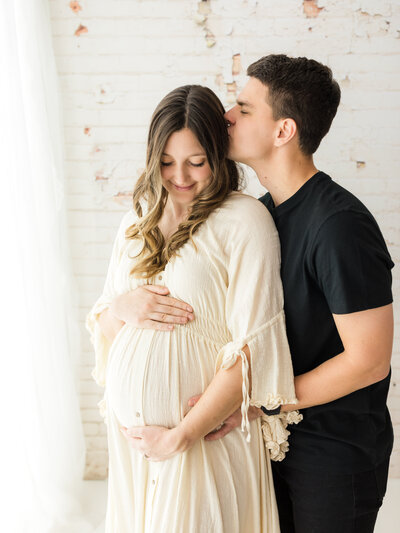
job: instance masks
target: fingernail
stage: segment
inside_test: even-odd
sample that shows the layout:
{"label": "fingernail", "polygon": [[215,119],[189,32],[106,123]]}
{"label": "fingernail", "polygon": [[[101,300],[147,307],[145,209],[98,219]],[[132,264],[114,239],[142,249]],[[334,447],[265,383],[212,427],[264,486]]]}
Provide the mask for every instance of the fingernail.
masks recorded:
{"label": "fingernail", "polygon": [[191,312],[189,313],[193,312],[193,309],[192,308],[188,306],[187,309],[187,311]]}
{"label": "fingernail", "polygon": [[173,325],[168,325],[168,329],[172,330],[174,327]]}
{"label": "fingernail", "polygon": [[189,314],[188,317],[189,320],[193,320],[194,316],[191,314]]}

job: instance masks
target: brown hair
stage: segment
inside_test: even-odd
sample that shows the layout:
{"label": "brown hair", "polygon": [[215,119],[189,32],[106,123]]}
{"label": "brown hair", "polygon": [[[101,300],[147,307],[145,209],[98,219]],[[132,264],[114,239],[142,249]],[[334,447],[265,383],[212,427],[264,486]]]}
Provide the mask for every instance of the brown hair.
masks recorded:
{"label": "brown hair", "polygon": [[[214,209],[221,205],[230,192],[239,190],[240,184],[239,170],[235,163],[227,158],[229,143],[223,105],[213,91],[206,87],[195,85],[186,85],[173,90],[162,99],[153,113],[148,134],[147,147],[146,168],[136,183],[133,193],[133,208],[141,219],[126,230],[126,237],[132,239],[142,238],[143,248],[136,258],[136,262],[130,273],[137,277],[150,278],[163,270],[168,262],[193,235]],[[178,227],[175,233],[165,240],[158,226],[169,194],[162,185],[161,172],[161,157],[170,134],[185,128],[191,129],[205,151],[212,176],[209,184],[196,196],[189,209],[189,215]],[[144,215],[142,206],[143,200],[146,204],[146,212]]]}
{"label": "brown hair", "polygon": [[311,155],[316,151],[322,139],[328,132],[339,105],[341,93],[339,85],[332,77],[332,72],[330,68],[314,60],[303,57],[291,58],[282,54],[277,55],[271,54],[260,59],[248,67],[247,72],[248,76],[254,77],[268,87],[268,103],[272,107],[274,121],[283,118],[292,118],[296,123],[298,131],[299,146],[304,155]]}

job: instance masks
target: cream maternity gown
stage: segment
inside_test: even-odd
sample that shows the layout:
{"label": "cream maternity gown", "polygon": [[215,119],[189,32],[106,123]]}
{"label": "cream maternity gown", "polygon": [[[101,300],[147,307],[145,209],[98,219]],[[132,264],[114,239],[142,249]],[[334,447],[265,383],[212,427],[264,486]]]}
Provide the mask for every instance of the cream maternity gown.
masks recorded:
{"label": "cream maternity gown", "polygon": [[[116,296],[145,283],[128,275],[141,244],[137,240],[125,240],[125,230],[138,219],[132,210],[123,217],[114,245],[104,290],[87,317],[87,324],[95,347],[96,363],[93,376],[99,384],[105,386],[105,395],[101,405],[108,426],[109,476],[106,533],[278,533],[279,526],[270,465],[270,454],[280,461],[287,449],[287,423],[298,420],[297,413],[247,421],[248,404],[276,408],[279,404],[295,402],[292,367],[285,329],[280,271],[280,250],[277,232],[269,213],[259,201],[241,193],[232,193],[223,205],[211,214],[194,235],[195,248],[191,242],[186,243],[160,274],[150,279],[150,283],[168,286],[171,295],[193,305],[196,320],[167,332],[138,329],[125,324],[110,345],[101,332],[97,318]],[[205,390],[219,367],[229,368],[239,356],[242,360],[244,392],[242,408],[244,432],[238,427],[222,439],[212,442],[200,440],[191,449],[164,462],[150,462],[131,448],[119,430],[120,426],[160,425],[175,427],[188,411],[187,403],[190,397]],[[247,360],[240,348],[247,344],[250,350],[252,387],[248,398]]]}

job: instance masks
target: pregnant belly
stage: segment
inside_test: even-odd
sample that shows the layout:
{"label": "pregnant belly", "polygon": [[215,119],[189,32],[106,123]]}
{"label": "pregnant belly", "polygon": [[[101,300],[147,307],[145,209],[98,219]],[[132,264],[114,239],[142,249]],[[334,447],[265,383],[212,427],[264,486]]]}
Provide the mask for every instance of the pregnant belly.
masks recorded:
{"label": "pregnant belly", "polygon": [[160,425],[170,427],[176,426],[188,411],[187,403],[190,397],[203,392],[213,378],[216,355],[221,346],[182,327],[178,327],[171,332],[141,330],[125,325],[120,332],[111,346],[107,371],[107,402],[121,424],[126,426],[151,425]]}

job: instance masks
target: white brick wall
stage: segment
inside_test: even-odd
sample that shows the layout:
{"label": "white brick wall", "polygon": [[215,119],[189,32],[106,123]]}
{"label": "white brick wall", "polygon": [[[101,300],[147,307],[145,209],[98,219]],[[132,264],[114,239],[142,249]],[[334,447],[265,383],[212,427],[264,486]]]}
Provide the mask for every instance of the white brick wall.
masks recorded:
{"label": "white brick wall", "polygon": [[[228,107],[244,83],[246,66],[262,55],[280,52],[311,57],[330,65],[343,90],[342,102],[328,137],[324,140],[316,158],[316,164],[361,198],[377,217],[395,262],[400,262],[400,182],[397,174],[400,160],[398,129],[400,122],[399,26],[400,6],[397,0],[380,1],[364,0],[214,0],[207,2],[191,0],[90,0],[75,2],[64,0],[50,0],[54,46],[60,79],[60,88],[64,110],[68,212],[74,270],[80,293],[80,318],[82,334],[82,348],[80,374],[80,393],[83,423],[87,440],[87,478],[104,478],[107,474],[106,432],[96,406],[102,392],[92,381],[93,352],[84,325],[84,317],[101,290],[116,228],[129,200],[124,194],[130,191],[143,163],[148,122],[155,105],[172,88],[188,83],[209,85]],[[397,437],[390,475],[400,478],[400,332],[397,319],[390,404]],[[398,266],[394,271],[394,294],[400,297],[400,275]],[[241,72],[232,75],[233,54],[240,54]],[[255,195],[263,191],[252,175],[248,189]],[[86,27],[86,32],[74,35],[80,25]]]}

